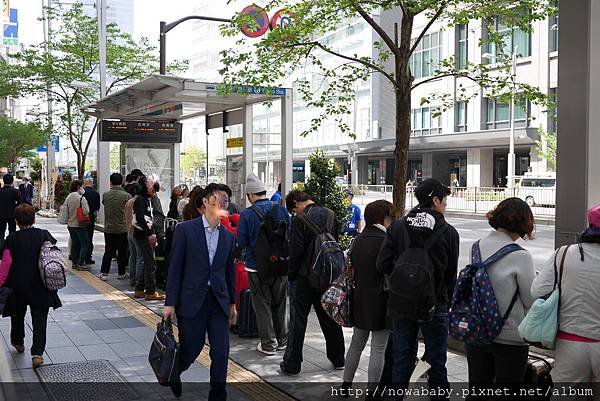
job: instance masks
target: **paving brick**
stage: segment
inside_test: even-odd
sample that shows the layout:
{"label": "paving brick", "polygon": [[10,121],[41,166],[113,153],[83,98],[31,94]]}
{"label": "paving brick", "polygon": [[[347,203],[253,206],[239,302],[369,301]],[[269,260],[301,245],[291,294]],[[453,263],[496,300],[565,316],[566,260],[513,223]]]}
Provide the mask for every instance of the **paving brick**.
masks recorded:
{"label": "paving brick", "polygon": [[97,344],[93,345],[83,345],[78,347],[79,350],[84,356],[87,360],[96,360],[100,359],[111,360],[117,360],[122,359],[106,344]]}
{"label": "paving brick", "polygon": [[146,327],[144,323],[141,322],[137,319],[133,317],[129,316],[125,317],[112,318],[111,320],[116,326],[122,329],[141,327]]}
{"label": "paving brick", "polygon": [[104,342],[108,344],[134,341],[132,337],[127,334],[124,330],[117,328],[118,329],[100,330],[95,332]]}
{"label": "paving brick", "polygon": [[88,327],[96,332],[104,330],[116,329],[118,328],[116,324],[110,320],[108,319],[94,319],[92,320],[84,320],[85,323]]}
{"label": "paving brick", "polygon": [[110,344],[109,345],[112,350],[123,359],[136,356],[147,356],[149,352],[150,346],[144,347],[132,339],[128,342],[121,342]]}
{"label": "paving brick", "polygon": [[85,361],[86,359],[76,346],[70,346],[72,347],[53,348],[47,349],[47,352],[54,364],[63,363],[74,362]]}
{"label": "paving brick", "polygon": [[104,341],[93,332],[75,332],[73,333],[67,333],[67,334],[74,344],[77,346],[87,345],[104,344]]}

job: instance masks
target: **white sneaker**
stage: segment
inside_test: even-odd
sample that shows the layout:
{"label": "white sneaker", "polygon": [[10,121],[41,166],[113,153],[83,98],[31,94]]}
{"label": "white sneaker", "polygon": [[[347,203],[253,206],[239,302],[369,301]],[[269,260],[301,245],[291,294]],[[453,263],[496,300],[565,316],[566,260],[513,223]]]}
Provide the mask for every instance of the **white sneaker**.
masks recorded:
{"label": "white sneaker", "polygon": [[108,279],[108,274],[102,273],[100,277],[102,281],[107,281]]}
{"label": "white sneaker", "polygon": [[287,344],[278,344],[277,349],[276,347],[276,351],[282,351],[286,350],[287,346]]}
{"label": "white sneaker", "polygon": [[275,350],[267,350],[263,349],[261,344],[260,341],[257,345],[256,349],[258,352],[268,356],[272,356],[276,355],[276,354]]}

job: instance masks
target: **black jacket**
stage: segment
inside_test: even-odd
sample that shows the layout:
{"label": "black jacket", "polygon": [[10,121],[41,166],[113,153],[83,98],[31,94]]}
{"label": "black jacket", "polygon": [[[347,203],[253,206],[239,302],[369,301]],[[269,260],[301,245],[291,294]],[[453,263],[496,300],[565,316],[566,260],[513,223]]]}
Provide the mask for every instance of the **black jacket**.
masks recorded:
{"label": "black jacket", "polygon": [[[377,268],[381,273],[390,274],[394,267],[395,262],[405,249],[404,240],[404,232],[401,225],[408,221],[408,230],[411,246],[422,247],[425,242],[432,234],[443,226],[448,225],[446,232],[438,238],[436,242],[429,250],[429,256],[435,268],[434,278],[436,291],[436,313],[447,313],[457,279],[457,269],[459,253],[459,235],[455,228],[446,222],[443,215],[430,209],[413,209],[406,217],[391,224],[387,231],[386,237],[377,258]],[[387,311],[393,311],[390,304]]]}
{"label": "black jacket", "polygon": [[13,214],[15,207],[20,203],[19,195],[18,191],[13,187],[9,185],[5,185],[4,187],[0,188],[0,218],[13,219]]}
{"label": "black jacket", "polygon": [[134,230],[134,238],[148,238],[155,233],[153,225],[153,217],[151,203],[150,199],[140,194],[135,200],[133,208]]}
{"label": "black jacket", "polygon": [[378,331],[386,328],[386,316],[388,296],[384,288],[384,276],[376,268],[376,263],[379,250],[385,239],[386,233],[373,225],[369,225],[354,239],[350,256],[352,267],[354,271],[355,287],[352,306],[354,326],[363,330]]}
{"label": "black jacket", "polygon": [[101,201],[99,193],[92,188],[87,186],[84,190],[84,194],[83,195],[86,199],[87,200],[90,211],[91,212],[89,213],[94,212],[94,214],[99,210],[101,205]]}
{"label": "black jacket", "polygon": [[[290,250],[289,267],[288,280],[293,281],[299,276],[308,278],[309,266],[314,257],[314,246],[315,234],[305,224],[300,218],[294,217],[291,223]],[[307,206],[304,211],[313,221],[318,227],[325,227],[329,209],[313,203]],[[334,230],[333,236],[337,241],[338,233]],[[335,217],[333,227],[336,227]]]}

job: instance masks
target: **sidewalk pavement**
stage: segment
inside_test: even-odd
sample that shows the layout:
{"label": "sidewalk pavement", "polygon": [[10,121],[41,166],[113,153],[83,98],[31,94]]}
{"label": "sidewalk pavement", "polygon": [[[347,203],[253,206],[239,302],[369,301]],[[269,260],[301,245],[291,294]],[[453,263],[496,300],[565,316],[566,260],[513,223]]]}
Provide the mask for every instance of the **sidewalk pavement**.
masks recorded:
{"label": "sidewalk pavement", "polygon": [[[67,287],[58,292],[64,306],[49,314],[47,350],[44,356],[45,365],[94,360],[108,360],[127,382],[155,383],[156,379],[148,363],[147,356],[154,332],[149,323],[149,317],[139,317],[152,311],[159,315],[162,310],[163,301],[133,300],[133,288],[129,287],[128,280],[117,280],[117,269],[114,261],[107,283],[99,279],[101,259],[104,251],[104,241],[102,233],[96,232],[94,238],[93,266],[91,272],[68,272]],[[297,399],[307,399],[311,388],[301,383],[325,383],[336,386],[341,384],[343,371],[335,370],[325,356],[325,343],[314,310],[309,317],[304,350],[304,361],[301,375],[294,377],[282,375],[278,367],[284,352],[279,352],[276,356],[266,357],[255,350],[258,339],[244,339],[232,334],[230,338],[230,380],[232,363],[236,363],[238,375],[245,376],[241,381],[263,380],[279,387]],[[0,342],[8,358],[15,381],[34,382],[39,380],[31,367],[29,348],[31,344],[31,320],[27,314],[26,352],[18,355],[9,344],[10,319],[0,319],[0,328],[3,338]],[[450,382],[467,382],[467,360],[461,355],[449,352],[447,367]],[[67,226],[59,225],[55,220],[38,217],[36,226],[49,230],[59,242],[59,246],[66,250],[68,238]],[[185,396],[185,382],[209,382],[208,363],[196,363],[182,375]],[[366,383],[369,352],[368,343],[355,377],[355,383]],[[232,386],[228,386],[229,400],[248,400],[245,395]],[[350,344],[353,330],[344,328],[346,351]],[[123,307],[122,298],[131,305],[138,306],[141,313],[130,307]],[[422,356],[424,348],[420,343],[418,357]],[[208,357],[204,351],[200,358],[208,362]],[[157,315],[150,313],[152,319],[160,319]],[[299,385],[290,388],[295,383]]]}

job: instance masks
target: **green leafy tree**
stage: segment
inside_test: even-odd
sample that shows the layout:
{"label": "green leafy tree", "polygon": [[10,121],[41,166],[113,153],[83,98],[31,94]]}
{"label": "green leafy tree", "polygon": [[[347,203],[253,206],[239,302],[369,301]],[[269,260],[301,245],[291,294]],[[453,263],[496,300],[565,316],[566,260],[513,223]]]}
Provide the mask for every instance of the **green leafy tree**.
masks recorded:
{"label": "green leafy tree", "polygon": [[181,157],[181,171],[184,178],[190,178],[197,177],[197,171],[202,167],[206,166],[206,157],[204,149],[192,145],[187,147],[185,151]]}
{"label": "green leafy tree", "polygon": [[556,165],[557,134],[555,133],[547,132],[541,128],[538,128],[538,134],[541,139],[536,142],[537,146],[538,155],[547,161],[549,170],[555,171]]}
{"label": "green leafy tree", "polygon": [[32,182],[41,181],[42,177],[43,165],[42,158],[41,160],[39,157],[35,157],[31,159],[30,163],[30,167],[32,170],[31,174],[30,172],[30,177]]}
{"label": "green leafy tree", "polygon": [[[511,89],[520,94],[519,100],[545,104],[547,96],[531,85],[516,82],[511,73],[511,55],[503,50],[509,48],[511,38],[496,30],[497,26],[511,26],[530,33],[532,21],[541,20],[558,11],[545,0],[322,0],[269,0],[262,3],[268,12],[284,8],[294,15],[294,23],[282,29],[275,29],[258,40],[246,38],[239,39],[236,47],[222,52],[221,57],[224,67],[221,71],[225,81],[222,91],[239,90],[239,83],[251,85],[276,86],[288,84],[292,81],[303,105],[321,112],[302,135],[317,131],[325,121],[330,120],[343,132],[353,137],[350,119],[358,83],[370,80],[375,73],[388,83],[395,110],[395,148],[394,205],[399,215],[404,211],[409,142],[411,133],[411,93],[417,87],[440,78],[450,76],[457,77],[457,94],[436,92],[421,99],[421,104],[434,104],[440,113],[454,106],[454,102],[477,96],[483,91],[486,96],[504,101],[510,98]],[[496,61],[493,65],[468,63],[458,66],[454,56],[435,63],[430,76],[416,81],[411,67],[411,57],[433,24],[440,23],[446,28],[476,20],[482,21],[488,36],[478,45],[484,47],[481,52],[497,50]],[[365,55],[350,51],[344,54],[328,38],[344,26],[350,26],[360,19],[367,24],[378,38]],[[223,35],[236,36],[244,25],[255,31],[259,27],[252,16],[237,14],[231,24],[222,27]],[[394,28],[382,25],[380,15],[389,11],[398,23],[396,35]],[[425,21],[414,38],[413,28],[422,16]],[[466,85],[475,85],[475,91]]]}
{"label": "green leafy tree", "polygon": [[349,211],[348,206],[344,203],[345,196],[342,190],[336,183],[335,179],[340,173],[340,167],[327,157],[321,150],[318,150],[309,157],[311,173],[303,189],[311,198],[315,202],[320,205],[331,209],[335,214],[337,223],[335,229],[340,237],[340,244],[345,248],[344,244],[348,242],[343,233],[343,229],[349,219]]}
{"label": "green leafy tree", "polygon": [[[98,126],[97,120],[81,112],[81,108],[99,97],[99,77],[98,32],[97,19],[84,14],[81,2],[66,8],[59,5],[46,9],[47,15],[52,18],[56,27],[48,41],[22,48],[18,51],[10,54],[11,64],[4,65],[0,72],[0,96],[26,97],[31,96],[45,98],[47,90],[56,106],[51,119],[46,116],[49,131],[58,133],[67,138],[77,156],[77,168],[79,178],[83,178],[89,148]],[[154,47],[150,45],[146,38],[137,43],[130,34],[121,31],[116,24],[109,24],[107,28],[107,94],[114,92],[157,71],[158,67],[158,59],[153,53]],[[178,62],[169,66],[169,71],[177,71],[182,69],[187,63]]]}
{"label": "green leafy tree", "polygon": [[45,144],[47,140],[47,133],[38,124],[31,122],[25,123],[4,117],[0,117],[0,165],[9,166],[14,171],[14,167],[19,158],[32,157],[33,153],[31,150]]}

